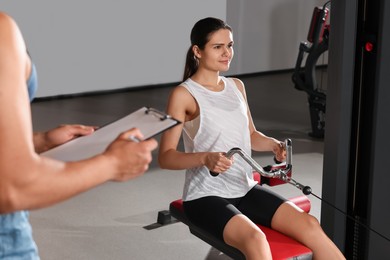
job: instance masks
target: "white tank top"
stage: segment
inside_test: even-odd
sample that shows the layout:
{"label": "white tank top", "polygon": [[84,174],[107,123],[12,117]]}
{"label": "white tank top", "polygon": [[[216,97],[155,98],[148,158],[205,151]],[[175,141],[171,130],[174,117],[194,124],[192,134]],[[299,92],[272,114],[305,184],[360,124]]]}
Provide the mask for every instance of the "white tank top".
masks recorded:
{"label": "white tank top", "polygon": [[[185,151],[191,153],[210,151],[215,152],[226,152],[232,148],[239,147],[248,154],[251,155],[250,137],[248,124],[247,107],[246,102],[242,94],[238,89],[233,79],[222,77],[224,84],[224,89],[219,92],[211,91],[192,80],[188,79],[181,84],[191,93],[199,105],[200,113],[199,118],[193,120],[184,124],[183,139]],[[187,169],[186,174],[182,200],[187,201],[207,196],[218,196],[226,198],[234,198],[244,196],[256,183],[253,179],[252,168],[239,156],[235,154],[233,165],[224,173],[220,174],[216,177],[211,176],[207,167],[205,166]],[[192,122],[195,120],[200,120],[197,122]]]}

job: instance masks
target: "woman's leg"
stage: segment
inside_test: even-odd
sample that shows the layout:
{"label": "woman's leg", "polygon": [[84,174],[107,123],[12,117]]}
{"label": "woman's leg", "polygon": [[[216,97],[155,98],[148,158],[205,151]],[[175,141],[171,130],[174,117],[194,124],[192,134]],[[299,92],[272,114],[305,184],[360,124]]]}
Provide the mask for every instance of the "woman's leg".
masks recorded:
{"label": "woman's leg", "polygon": [[245,255],[246,259],[272,259],[269,245],[263,232],[247,217],[242,214],[234,205],[238,203],[241,199],[225,199],[214,196],[210,196],[190,201],[185,201],[183,204],[184,209],[187,216],[192,223],[214,235],[239,250]]}
{"label": "woman's leg", "polygon": [[231,218],[224,228],[223,235],[224,241],[228,244],[240,250],[245,255],[246,259],[272,259],[272,256],[269,244],[265,235],[256,224],[260,224],[269,227],[271,226],[272,217],[281,204],[282,204],[286,201],[283,197],[279,196],[275,193],[265,189],[258,185],[256,185],[242,198],[237,202],[235,204],[240,212],[241,213]]}
{"label": "woman's leg", "polygon": [[345,259],[345,258],[336,246],[327,236],[322,229],[317,219],[314,217],[304,212],[291,202],[284,202],[277,210],[272,218],[271,227],[276,230],[291,237],[307,246],[313,251],[314,259],[322,259],[326,260],[330,259],[334,260],[339,259]]}
{"label": "woman's leg", "polygon": [[224,242],[236,248],[242,252],[247,260],[258,259],[272,259],[272,257],[269,245],[265,235],[249,218],[242,214],[238,214],[231,218],[226,225],[223,232]]}

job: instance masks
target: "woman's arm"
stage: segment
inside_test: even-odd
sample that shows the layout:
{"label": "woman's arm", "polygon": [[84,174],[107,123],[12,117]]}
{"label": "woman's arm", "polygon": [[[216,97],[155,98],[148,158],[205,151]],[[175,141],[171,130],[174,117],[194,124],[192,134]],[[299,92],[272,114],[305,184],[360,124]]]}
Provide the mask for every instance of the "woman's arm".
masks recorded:
{"label": "woman's arm", "polygon": [[272,137],[267,136],[256,129],[251,114],[249,106],[247,102],[247,98],[244,84],[240,79],[235,78],[233,79],[235,82],[237,87],[242,94],[247,104],[248,111],[247,111],[249,123],[249,128],[251,140],[251,146],[253,150],[258,151],[272,151],[275,155],[276,159],[279,161],[285,161],[285,152],[283,147],[283,143],[279,141]]}
{"label": "woman's arm", "polygon": [[25,209],[41,208],[64,200],[109,180],[124,181],[138,176],[146,171],[151,160],[151,150],[155,149],[157,145],[155,139],[139,143],[129,142],[128,135],[134,135],[142,138],[142,134],[137,130],[131,130],[121,134],[107,149],[103,154],[94,157],[83,161],[67,163],[46,158],[38,155],[35,150],[32,131],[31,113],[26,83],[29,74],[28,67],[28,58],[25,45],[21,34],[15,22],[6,14],[0,12],[0,181],[0,213],[10,212]]}
{"label": "woman's arm", "polygon": [[[223,153],[213,152],[187,153],[178,151],[177,148],[183,129],[183,124],[182,124],[163,133],[160,143],[159,154],[158,158],[160,167],[166,169],[179,170],[202,166],[208,167],[211,171],[220,172],[226,171],[232,164],[231,160],[226,158]],[[169,98],[167,109],[167,113],[171,115],[182,122],[190,121],[199,116],[198,106],[195,100],[189,92],[182,86],[177,86],[172,92]]]}
{"label": "woman's arm", "polygon": [[160,168],[177,170],[190,168],[200,166],[205,164],[205,153],[186,153],[178,151],[177,148],[183,129],[184,122],[191,120],[196,117],[197,109],[195,100],[185,88],[181,86],[177,86],[171,93],[168,102],[167,109],[167,113],[183,123],[164,132],[160,141],[158,162],[159,161]]}

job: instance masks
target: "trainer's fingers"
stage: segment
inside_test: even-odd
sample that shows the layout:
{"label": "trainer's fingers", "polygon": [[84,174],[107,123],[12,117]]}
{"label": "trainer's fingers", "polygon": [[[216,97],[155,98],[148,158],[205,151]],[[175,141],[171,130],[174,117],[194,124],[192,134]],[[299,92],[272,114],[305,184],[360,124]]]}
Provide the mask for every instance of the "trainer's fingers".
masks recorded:
{"label": "trainer's fingers", "polygon": [[146,145],[148,150],[153,150],[157,148],[158,144],[158,142],[154,139],[149,139],[145,141],[143,141],[144,145]]}
{"label": "trainer's fingers", "polygon": [[133,128],[129,130],[122,133],[121,136],[123,138],[127,140],[138,140],[140,141],[144,139],[144,136],[141,131],[137,128]]}

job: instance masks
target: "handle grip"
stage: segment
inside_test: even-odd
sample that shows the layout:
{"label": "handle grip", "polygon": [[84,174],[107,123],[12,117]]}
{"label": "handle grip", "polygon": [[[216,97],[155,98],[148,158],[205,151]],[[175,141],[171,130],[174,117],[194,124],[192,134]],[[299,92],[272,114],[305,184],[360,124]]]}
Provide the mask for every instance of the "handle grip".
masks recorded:
{"label": "handle grip", "polygon": [[213,171],[209,171],[210,173],[213,177],[216,177],[220,174],[218,173]]}
{"label": "handle grip", "polygon": [[282,162],[277,160],[275,156],[273,159],[273,161],[277,164],[281,164]]}

